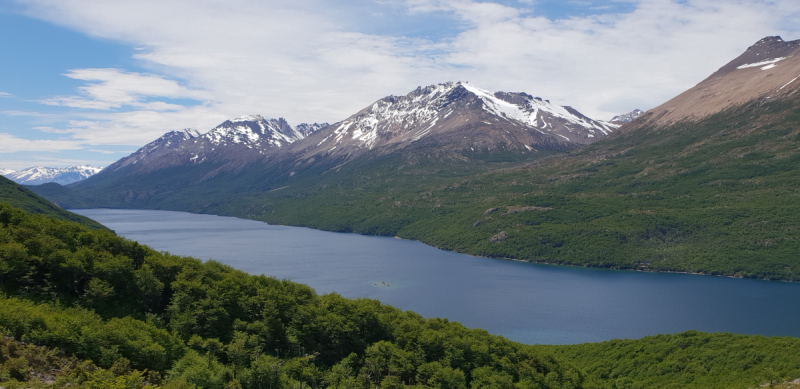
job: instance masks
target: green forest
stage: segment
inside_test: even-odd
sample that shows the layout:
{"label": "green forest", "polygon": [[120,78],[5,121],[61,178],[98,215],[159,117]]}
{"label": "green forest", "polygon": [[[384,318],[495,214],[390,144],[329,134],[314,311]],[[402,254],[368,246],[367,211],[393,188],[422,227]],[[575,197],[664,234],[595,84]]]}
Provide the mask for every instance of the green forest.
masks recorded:
{"label": "green forest", "polygon": [[96,229],[104,229],[105,227],[95,221],[80,215],[67,211],[25,188],[0,175],[0,200],[13,206],[18,207],[28,212],[47,215],[58,219],[78,222]]}
{"label": "green forest", "polygon": [[318,295],[308,286],[263,275],[250,275],[213,261],[203,261],[157,251],[117,236],[111,231],[22,210],[2,202],[0,209],[0,385],[5,388],[71,387],[76,388],[395,388],[403,387],[440,388],[748,388],[766,384],[780,384],[800,376],[800,339],[691,332],[575,346],[541,346],[521,344],[441,318],[427,318],[367,299],[347,299],[335,294]]}

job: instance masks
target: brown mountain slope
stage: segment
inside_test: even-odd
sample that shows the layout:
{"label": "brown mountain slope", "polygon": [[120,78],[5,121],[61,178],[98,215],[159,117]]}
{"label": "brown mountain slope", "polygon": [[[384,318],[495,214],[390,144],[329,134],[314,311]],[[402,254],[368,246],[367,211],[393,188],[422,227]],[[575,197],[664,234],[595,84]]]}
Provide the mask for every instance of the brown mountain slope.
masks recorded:
{"label": "brown mountain slope", "polygon": [[778,36],[764,38],[749,48],[741,55],[695,86],[663,104],[647,112],[639,122],[644,122],[665,125],[685,120],[698,120],[731,107],[739,106],[757,99],[767,101],[797,93],[798,89],[788,87],[800,77],[800,40],[786,42]]}

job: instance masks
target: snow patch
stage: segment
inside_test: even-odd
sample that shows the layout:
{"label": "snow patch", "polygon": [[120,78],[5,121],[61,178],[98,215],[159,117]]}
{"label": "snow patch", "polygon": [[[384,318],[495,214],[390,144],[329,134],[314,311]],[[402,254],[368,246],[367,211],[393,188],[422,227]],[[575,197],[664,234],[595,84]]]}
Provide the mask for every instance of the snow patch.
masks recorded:
{"label": "snow patch", "polygon": [[797,77],[796,77],[785,84],[780,88],[778,89],[780,90],[784,89],[787,86],[799,78],[800,78],[800,76],[799,76]]}
{"label": "snow patch", "polygon": [[784,59],[786,59],[786,57],[780,57],[774,59],[762,61],[754,63],[742,65],[737,67],[737,69],[742,69],[754,67],[758,67],[764,66],[762,70],[767,70],[764,68],[769,68],[769,67],[763,65],[773,65],[778,62]]}

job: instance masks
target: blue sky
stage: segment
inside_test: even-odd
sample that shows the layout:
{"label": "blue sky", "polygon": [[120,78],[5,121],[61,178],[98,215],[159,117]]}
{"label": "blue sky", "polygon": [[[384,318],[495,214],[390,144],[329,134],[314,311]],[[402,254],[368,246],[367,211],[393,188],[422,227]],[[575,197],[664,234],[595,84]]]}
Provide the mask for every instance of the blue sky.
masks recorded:
{"label": "blue sky", "polygon": [[383,96],[405,94],[418,86],[465,79],[488,90],[522,91],[574,107],[591,117],[603,119],[638,108],[650,109],[692,86],[766,35],[782,35],[786,39],[798,39],[800,5],[795,1],[628,0],[606,1],[494,0],[359,0],[355,1],[159,0],[124,2],[108,0],[0,0],[0,168],[20,169],[31,166],[108,165],[168,131],[190,127],[205,132],[226,119],[247,114],[287,118],[292,124],[341,120]]}

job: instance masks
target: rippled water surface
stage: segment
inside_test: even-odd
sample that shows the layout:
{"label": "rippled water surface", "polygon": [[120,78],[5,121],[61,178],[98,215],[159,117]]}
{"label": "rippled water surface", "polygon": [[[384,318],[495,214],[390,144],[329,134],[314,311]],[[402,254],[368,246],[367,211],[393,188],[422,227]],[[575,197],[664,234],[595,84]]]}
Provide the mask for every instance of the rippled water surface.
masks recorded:
{"label": "rippled water surface", "polygon": [[130,210],[73,210],[105,225],[125,237],[169,253],[216,260],[253,274],[266,274],[310,285],[319,293],[336,292],[346,297],[368,297],[430,317],[444,317],[525,343],[562,344],[601,341],[616,338],[637,338],[649,335],[694,330],[753,334],[800,336],[800,284],[680,274],[662,274],[553,266],[475,257],[443,251],[416,242],[390,238],[326,232],[303,228],[268,225],[260,222],[235,218],[164,211]]}

